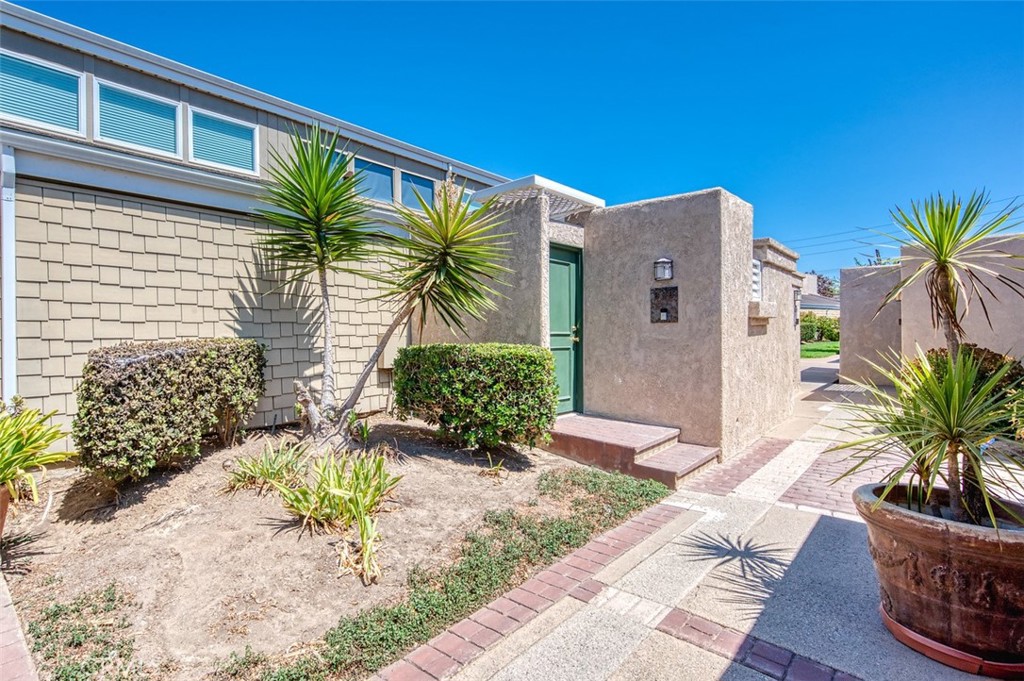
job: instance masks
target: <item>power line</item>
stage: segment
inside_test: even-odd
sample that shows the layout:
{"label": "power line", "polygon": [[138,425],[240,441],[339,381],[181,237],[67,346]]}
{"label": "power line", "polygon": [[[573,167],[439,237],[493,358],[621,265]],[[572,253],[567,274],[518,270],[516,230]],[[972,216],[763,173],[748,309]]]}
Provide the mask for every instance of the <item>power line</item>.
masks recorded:
{"label": "power line", "polygon": [[[890,222],[877,225],[857,227],[847,230],[834,232],[812,236],[786,240],[787,245],[822,239],[825,239],[846,234],[855,234],[866,231],[872,231],[887,227],[890,228],[894,225]],[[994,204],[1009,202],[1024,196],[1024,194],[1018,194],[1013,196],[993,200],[989,203]],[[840,243],[853,239],[843,239],[832,242],[825,242],[818,244],[814,244],[808,247],[814,247],[828,245],[832,243]],[[981,215],[987,215],[998,211],[990,210]],[[893,236],[893,234],[888,232],[883,233],[889,236]]]}

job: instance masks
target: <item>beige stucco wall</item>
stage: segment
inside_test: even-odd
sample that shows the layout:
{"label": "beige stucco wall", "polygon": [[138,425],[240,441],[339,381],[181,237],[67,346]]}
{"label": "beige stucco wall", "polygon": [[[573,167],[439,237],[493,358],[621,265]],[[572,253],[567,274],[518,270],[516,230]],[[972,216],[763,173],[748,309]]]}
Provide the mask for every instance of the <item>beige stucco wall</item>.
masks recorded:
{"label": "beige stucco wall", "polygon": [[844,382],[852,381],[886,383],[869,362],[884,365],[884,357],[901,350],[901,315],[906,308],[898,299],[880,310],[878,309],[887,294],[900,280],[900,265],[860,267],[842,269],[840,273],[840,289],[842,293],[842,314],[840,318],[840,379]]}
{"label": "beige stucco wall", "polygon": [[[986,297],[991,328],[977,299],[971,304],[968,315],[962,324],[966,333],[966,341],[1003,353],[1024,358],[1024,300],[990,276],[980,275],[981,279],[998,298],[998,302]],[[922,348],[945,347],[945,339],[941,332],[932,327],[929,304],[923,280],[919,281],[903,293],[901,340],[904,354],[913,353],[918,345]],[[1020,260],[1010,261],[1004,258],[990,260],[986,266],[1004,274],[1024,286],[1024,273],[1007,270],[1006,265],[1021,267],[1024,263]],[[1024,234],[1021,238],[984,247],[1024,257]],[[902,277],[910,276],[919,263],[911,259],[912,253],[904,247],[903,252]]]}
{"label": "beige stucco wall", "polygon": [[[260,228],[244,216],[19,179],[16,196],[17,249],[18,371],[19,391],[33,407],[58,411],[58,421],[67,423],[76,410],[73,391],[89,349],[128,340],[163,340],[194,337],[233,336],[256,338],[268,345],[267,390],[253,425],[270,425],[294,419],[292,379],[305,376],[318,389],[320,369],[319,303],[303,286],[277,290],[277,283],[263,273],[254,240]],[[391,318],[376,299],[377,287],[361,276],[338,273],[332,283],[339,393],[350,387]],[[386,406],[389,390],[389,373],[374,372],[359,407],[367,410]]]}
{"label": "beige stucco wall", "polygon": [[[795,293],[802,284],[796,269],[797,254],[772,239],[757,239],[752,241],[753,207],[729,193],[724,195],[724,205],[722,263],[723,279],[722,303],[723,311],[722,341],[723,347],[723,422],[722,447],[724,457],[729,457],[792,414],[794,393],[799,383],[799,327],[796,322]],[[760,303],[751,303],[751,280],[743,274],[751,269],[751,254],[762,263],[762,294]]]}
{"label": "beige stucco wall", "polygon": [[[719,445],[722,429],[721,267],[723,191],[711,190],[594,210],[584,220],[584,408],[587,413],[681,428],[681,440],[697,444]],[[652,323],[650,319],[650,289],[665,286],[679,286],[679,323]],[[660,283],[653,279],[653,262],[663,256],[674,260],[674,280]]]}
{"label": "beige stucco wall", "polygon": [[502,277],[502,283],[491,282],[491,286],[501,295],[492,298],[499,310],[487,313],[484,320],[465,318],[466,334],[457,333],[436,318],[429,316],[423,331],[414,335],[422,343],[449,342],[495,342],[531,344],[545,346],[549,345],[548,304],[549,239],[547,227],[548,203],[546,195],[510,203],[502,206],[502,224],[496,231],[504,235],[508,255],[502,264],[512,271]]}

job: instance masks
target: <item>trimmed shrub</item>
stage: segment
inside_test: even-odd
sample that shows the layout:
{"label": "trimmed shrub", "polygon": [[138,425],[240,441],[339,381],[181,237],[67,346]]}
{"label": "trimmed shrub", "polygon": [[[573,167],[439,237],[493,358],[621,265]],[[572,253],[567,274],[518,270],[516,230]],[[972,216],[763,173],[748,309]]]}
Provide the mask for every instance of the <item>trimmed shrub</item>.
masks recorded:
{"label": "trimmed shrub", "polygon": [[823,316],[818,316],[816,320],[820,340],[834,342],[840,341],[840,327],[838,318]]}
{"label": "trimmed shrub", "polygon": [[[1015,387],[1019,388],[1024,380],[1024,364],[1013,357],[969,343],[961,344],[961,352],[970,353],[979,364],[978,374],[975,383],[979,385],[986,381],[1001,367],[1005,364],[1011,364],[1010,368],[1000,381],[997,387],[1001,394],[1005,394]],[[926,354],[938,379],[942,380],[946,372],[948,352],[946,348],[928,350]]]}
{"label": "trimmed shrub", "polygon": [[407,347],[400,350],[394,365],[395,410],[399,418],[417,417],[437,427],[440,436],[465,446],[493,447],[502,443],[534,445],[546,439],[555,419],[558,389],[554,369],[554,360],[550,350],[535,345],[483,344],[433,344]]}
{"label": "trimmed shrub", "polygon": [[264,390],[265,347],[253,340],[222,338],[143,343],[126,343],[90,351],[76,394],[78,409],[72,429],[82,465],[114,481],[146,476],[155,467],[199,456],[201,436],[215,430],[223,444],[233,443],[241,426],[251,417]]}
{"label": "trimmed shrub", "polygon": [[818,330],[818,319],[813,313],[805,312],[800,314],[800,326],[801,342],[814,342],[819,339]]}

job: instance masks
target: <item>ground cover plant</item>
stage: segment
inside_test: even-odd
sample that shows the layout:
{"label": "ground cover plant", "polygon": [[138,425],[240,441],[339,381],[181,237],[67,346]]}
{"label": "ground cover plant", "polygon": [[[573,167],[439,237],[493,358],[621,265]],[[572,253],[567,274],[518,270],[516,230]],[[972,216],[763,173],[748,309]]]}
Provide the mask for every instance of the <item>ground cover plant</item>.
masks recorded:
{"label": "ground cover plant", "polygon": [[133,606],[132,601],[116,583],[112,582],[102,589],[85,593],[69,601],[54,603],[45,608],[39,616],[28,623],[28,632],[31,638],[33,651],[42,668],[55,681],[85,681],[91,679],[102,679],[112,681],[145,681],[151,678],[151,674],[134,660],[134,641],[128,630],[130,626],[126,614]]}
{"label": "ground cover plant", "polygon": [[545,441],[556,417],[557,391],[553,357],[550,350],[536,346],[486,343],[482,344],[431,344],[405,347],[400,350],[394,366],[395,411],[400,418],[416,417],[438,428],[438,436],[464,446],[490,448],[503,444],[524,444],[530,446]]}
{"label": "ground cover plant", "polygon": [[531,570],[547,565],[586,543],[595,534],[615,526],[668,494],[667,488],[656,482],[582,468],[572,468],[546,472],[538,478],[537,491],[542,499],[552,501],[561,512],[538,513],[527,507],[484,512],[479,528],[465,535],[457,558],[451,564],[432,569],[415,569],[409,573],[407,594],[402,599],[344,618],[303,656],[283,664],[268,657],[247,653],[230,657],[222,671],[222,677],[281,681],[362,678],[394,661],[415,646],[426,641],[527,577]]}

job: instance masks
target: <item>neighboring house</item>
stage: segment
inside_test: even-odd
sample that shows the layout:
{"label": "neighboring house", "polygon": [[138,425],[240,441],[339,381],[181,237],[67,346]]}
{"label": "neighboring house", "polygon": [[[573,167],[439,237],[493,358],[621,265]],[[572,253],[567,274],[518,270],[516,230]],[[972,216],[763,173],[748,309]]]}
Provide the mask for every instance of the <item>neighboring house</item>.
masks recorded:
{"label": "neighboring house", "polygon": [[818,290],[818,274],[811,273],[809,274],[801,274],[802,279],[800,308],[800,312],[811,312],[816,315],[839,318],[840,314],[840,299],[819,295]]}
{"label": "neighboring house", "polygon": [[[513,271],[498,312],[469,326],[473,339],[533,343],[553,348],[565,411],[585,412],[678,428],[684,441],[721,448],[728,457],[790,413],[798,375],[798,255],[769,239],[752,239],[753,208],[724,190],[715,189],[611,207],[584,193],[535,176],[513,181],[6,3],[0,3],[0,131],[3,155],[3,209],[0,230],[0,379],[5,397],[17,393],[66,422],[76,411],[73,390],[90,348],[123,341],[230,335],[256,338],[268,344],[267,391],[254,425],[269,425],[294,419],[292,381],[319,376],[317,302],[306,286],[279,289],[253,245],[262,228],[249,217],[268,178],[264,169],[271,149],[284,151],[289,131],[315,121],[339,131],[366,177],[365,193],[380,221],[393,217],[392,201],[414,205],[414,189],[428,198],[448,175],[483,199],[493,195],[507,212]],[[333,282],[339,389],[350,386],[390,319],[375,297],[379,289],[364,278],[338,273]],[[390,364],[384,360],[364,393],[361,409],[386,407],[390,388]],[[430,324],[421,340],[452,340],[451,332]]]}
{"label": "neighboring house", "polygon": [[[879,311],[879,306],[886,295],[901,279],[910,276],[919,263],[905,247],[902,253],[902,264],[849,268],[841,270],[841,289],[843,293],[843,315],[841,319],[841,338],[840,375],[845,380],[879,380],[878,374],[868,362],[880,363],[882,356],[893,352],[914,356],[918,347],[925,349],[946,347],[942,332],[933,328],[929,303],[923,278],[911,286],[898,299]],[[980,275],[982,281],[998,299],[989,298],[986,302],[989,319],[976,299],[971,305],[970,313],[963,323],[967,341],[998,352],[1024,359],[1024,299],[986,275]],[[1024,233],[1021,238],[1004,241],[1005,236],[995,237],[1002,241],[993,248],[1024,258]],[[992,269],[999,270],[1024,287],[1024,273],[1007,270],[1005,258],[992,261]]]}

